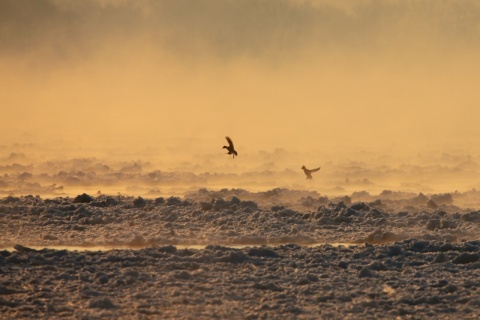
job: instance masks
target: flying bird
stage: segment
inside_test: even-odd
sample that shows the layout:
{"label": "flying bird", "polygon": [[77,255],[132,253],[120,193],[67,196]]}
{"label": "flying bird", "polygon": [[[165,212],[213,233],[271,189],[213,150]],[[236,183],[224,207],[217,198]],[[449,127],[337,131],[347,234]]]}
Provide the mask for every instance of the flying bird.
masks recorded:
{"label": "flying bird", "polygon": [[235,156],[238,156],[238,154],[236,150],[234,149],[234,145],[232,140],[227,136],[226,139],[229,145],[227,146],[223,146],[222,150],[223,149],[227,149],[228,153],[226,154],[234,156],[232,157],[235,158]]}
{"label": "flying bird", "polygon": [[310,179],[314,178],[312,177],[312,173],[315,172],[319,171],[321,167],[320,167],[313,169],[308,169],[303,165],[301,169],[303,169],[304,172],[306,176],[306,179]]}

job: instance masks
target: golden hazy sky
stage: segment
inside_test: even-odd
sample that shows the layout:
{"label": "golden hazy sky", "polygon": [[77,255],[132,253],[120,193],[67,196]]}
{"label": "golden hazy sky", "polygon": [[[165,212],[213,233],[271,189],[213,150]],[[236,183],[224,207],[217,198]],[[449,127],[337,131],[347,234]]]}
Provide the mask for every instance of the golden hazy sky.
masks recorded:
{"label": "golden hazy sky", "polygon": [[460,144],[477,151],[479,143],[480,94],[478,89],[480,46],[480,5],[478,1],[394,0],[385,1],[191,0],[141,0],[135,1],[65,0],[0,0],[0,144],[9,144],[18,140],[67,141],[98,146],[123,143],[174,146],[185,149],[217,148],[229,134],[239,146],[252,150],[282,148],[299,150],[360,147],[384,150]]}

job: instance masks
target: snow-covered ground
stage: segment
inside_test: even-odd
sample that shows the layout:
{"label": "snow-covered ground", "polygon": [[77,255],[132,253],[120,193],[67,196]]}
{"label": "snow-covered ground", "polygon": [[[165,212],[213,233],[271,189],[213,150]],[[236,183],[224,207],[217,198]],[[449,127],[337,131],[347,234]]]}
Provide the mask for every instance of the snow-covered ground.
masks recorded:
{"label": "snow-covered ground", "polygon": [[362,194],[364,202],[352,197],[327,198],[308,191],[274,189],[264,192],[250,192],[239,189],[210,190],[202,189],[184,197],[148,198],[133,196],[81,194],[75,197],[42,198],[38,196],[6,197],[0,200],[0,310],[3,318],[61,317],[74,318],[221,318],[326,318],[393,318],[397,316],[419,318],[477,318],[480,311],[478,277],[480,266],[480,211],[456,206],[455,199],[472,195],[459,193],[432,195],[386,192],[376,196]]}
{"label": "snow-covered ground", "polygon": [[479,255],[480,241],[456,242],[407,240],[378,246],[364,245],[349,247],[325,245],[309,248],[291,244],[272,247],[249,247],[238,249],[212,245],[202,250],[188,249],[180,250],[173,246],[164,246],[134,250],[114,250],[103,252],[74,252],[63,250],[46,250],[35,251],[18,245],[15,252],[0,251],[1,278],[0,293],[0,310],[3,318],[79,318],[98,319],[111,318],[140,319],[144,318],[171,319],[255,319],[262,318],[285,319],[388,319],[396,318],[435,319],[477,319],[480,311],[480,294],[478,288]]}
{"label": "snow-covered ground", "polygon": [[428,240],[447,241],[477,240],[480,234],[480,211],[454,206],[455,197],[450,194],[427,196],[422,194],[414,195],[406,194],[407,198],[401,199],[402,194],[386,193],[371,201],[352,201],[351,197],[331,198],[316,195],[311,192],[280,189],[254,193],[237,189],[227,189],[216,191],[202,189],[183,198],[175,197],[149,199],[140,197],[81,194],[75,197],[61,197],[48,199],[32,196],[15,197],[11,196],[1,199],[0,220],[1,225],[0,244],[5,247],[20,243],[27,246],[131,246],[138,247],[156,245],[207,245],[211,244],[228,245],[270,245],[292,243],[307,245],[322,243],[379,243],[412,238]]}

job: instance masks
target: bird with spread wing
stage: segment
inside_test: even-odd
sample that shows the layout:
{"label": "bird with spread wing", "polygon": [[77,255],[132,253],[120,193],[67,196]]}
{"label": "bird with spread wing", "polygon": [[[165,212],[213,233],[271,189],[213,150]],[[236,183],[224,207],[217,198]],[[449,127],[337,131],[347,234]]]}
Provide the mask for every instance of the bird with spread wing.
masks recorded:
{"label": "bird with spread wing", "polygon": [[306,176],[306,179],[310,179],[314,178],[312,177],[312,173],[315,172],[319,171],[321,167],[320,167],[313,169],[308,169],[303,165],[301,169],[303,169],[304,172]]}
{"label": "bird with spread wing", "polygon": [[227,146],[223,146],[222,150],[223,149],[227,149],[228,153],[226,154],[234,156],[232,157],[235,158],[235,156],[238,156],[238,154],[236,150],[234,149],[234,145],[232,140],[227,136],[226,135],[226,139],[229,145]]}

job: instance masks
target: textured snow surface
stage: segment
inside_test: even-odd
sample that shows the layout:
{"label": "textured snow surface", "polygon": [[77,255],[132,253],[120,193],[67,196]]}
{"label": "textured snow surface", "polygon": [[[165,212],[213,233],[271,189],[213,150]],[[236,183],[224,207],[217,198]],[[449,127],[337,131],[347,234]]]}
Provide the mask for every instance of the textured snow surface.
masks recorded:
{"label": "textured snow surface", "polygon": [[478,277],[480,270],[479,241],[457,243],[413,240],[375,246],[367,244],[350,247],[323,245],[311,248],[291,244],[272,247],[247,247],[240,250],[211,244],[202,250],[185,249],[179,250],[174,246],[165,246],[135,250],[113,250],[101,252],[82,252],[46,249],[37,251],[17,244],[15,252],[0,251],[0,311],[3,318],[34,318],[57,317],[94,319],[113,318],[161,318],[176,319],[211,318],[252,319],[263,318],[286,319],[332,319],[369,319],[402,317],[446,319],[476,319],[480,310],[480,296],[478,288]]}
{"label": "textured snow surface", "polygon": [[422,194],[407,199],[393,200],[391,194],[369,202],[355,202],[349,197],[334,199],[315,196],[311,192],[274,189],[266,192],[256,193],[235,189],[216,191],[202,189],[183,198],[172,197],[166,198],[144,199],[140,197],[113,196],[101,195],[96,197],[84,194],[71,198],[44,199],[32,196],[2,198],[0,208],[0,248],[20,244],[28,246],[126,246],[141,247],[157,245],[253,245],[294,243],[304,245],[339,242],[346,243],[382,243],[412,238],[443,241],[477,240],[480,234],[480,211],[459,208],[451,204],[452,195],[448,194],[430,198]]}
{"label": "textured snow surface", "polygon": [[[454,206],[451,195],[426,196],[422,194],[405,197],[390,193],[362,202],[346,197],[330,199],[307,192],[277,189],[257,194],[235,189],[215,191],[202,189],[183,198],[174,197],[149,199],[138,197],[81,194],[76,197],[45,199],[37,196],[7,197],[0,200],[0,313],[5,319],[58,318],[102,319],[107,318],[226,319],[264,318],[285,319],[355,319],[399,318],[476,319],[480,311],[479,277],[480,271],[479,211]],[[58,246],[72,247],[67,251]]]}

